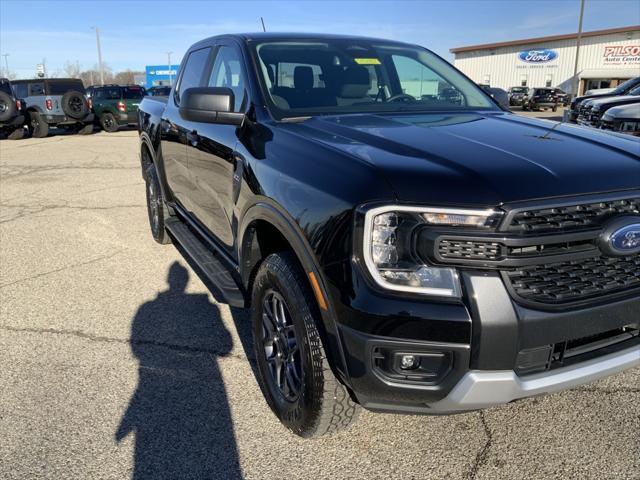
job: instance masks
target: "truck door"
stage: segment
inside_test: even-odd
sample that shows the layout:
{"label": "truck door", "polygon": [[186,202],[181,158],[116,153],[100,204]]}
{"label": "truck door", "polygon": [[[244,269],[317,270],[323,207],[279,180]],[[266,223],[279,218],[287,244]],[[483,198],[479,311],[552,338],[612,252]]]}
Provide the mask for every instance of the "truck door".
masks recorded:
{"label": "truck door", "polygon": [[[189,165],[193,183],[193,212],[200,222],[231,252],[234,244],[233,221],[235,200],[233,195],[234,187],[234,174],[241,169],[240,161],[234,151],[238,141],[237,126],[211,123],[199,123],[195,129],[190,132],[187,147]],[[245,112],[247,107],[246,76],[239,48],[230,43],[218,45],[210,75],[205,85],[212,87],[226,87],[234,91],[234,112]]]}
{"label": "truck door", "polygon": [[161,148],[167,182],[175,199],[188,211],[193,211],[193,185],[189,168],[187,150],[187,145],[190,133],[197,128],[195,123],[182,119],[179,113],[179,104],[181,95],[186,89],[201,86],[208,78],[212,48],[207,47],[191,51],[185,61],[173,94],[169,96],[166,108],[162,116],[161,129]]}

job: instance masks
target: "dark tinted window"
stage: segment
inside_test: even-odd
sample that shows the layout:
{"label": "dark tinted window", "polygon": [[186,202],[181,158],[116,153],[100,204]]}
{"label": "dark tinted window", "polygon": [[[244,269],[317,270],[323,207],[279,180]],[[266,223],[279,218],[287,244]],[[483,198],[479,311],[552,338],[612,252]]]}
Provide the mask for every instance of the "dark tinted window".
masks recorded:
{"label": "dark tinted window", "polygon": [[204,74],[204,70],[207,64],[211,50],[211,48],[204,48],[190,53],[182,72],[178,89],[177,101],[179,102],[180,97],[186,89],[201,86]]}
{"label": "dark tinted window", "polygon": [[123,90],[123,98],[126,99],[141,99],[144,95],[144,89],[138,86],[133,86],[129,87],[123,87],[122,92]]}
{"label": "dark tinted window", "polygon": [[0,91],[1,91],[12,96],[13,96],[13,92],[12,91],[9,83],[5,82],[0,82]]}
{"label": "dark tinted window", "polygon": [[26,83],[19,83],[21,84],[16,84],[14,85],[14,89],[16,93],[16,97],[19,98],[24,98],[28,96],[28,84]]}
{"label": "dark tinted window", "polygon": [[32,96],[44,95],[45,93],[44,88],[44,84],[43,82],[40,82],[36,83],[31,83],[29,86],[29,95]]}
{"label": "dark tinted window", "polygon": [[78,91],[85,94],[85,90],[81,80],[65,80],[61,81],[48,81],[48,95],[63,95],[69,91]]}
{"label": "dark tinted window", "polygon": [[102,90],[102,98],[108,100],[119,100],[121,97],[121,87],[117,86],[113,86],[115,87],[104,87]]}

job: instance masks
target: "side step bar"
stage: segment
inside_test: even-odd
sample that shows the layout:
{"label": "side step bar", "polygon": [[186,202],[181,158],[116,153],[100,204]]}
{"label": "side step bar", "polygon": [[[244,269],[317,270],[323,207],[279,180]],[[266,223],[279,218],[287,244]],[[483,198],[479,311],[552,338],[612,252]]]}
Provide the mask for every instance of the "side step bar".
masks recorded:
{"label": "side step bar", "polygon": [[166,223],[166,228],[175,241],[179,244],[215,287],[217,288],[224,299],[230,306],[244,308],[245,306],[245,298],[242,289],[238,284],[234,278],[231,270],[218,258],[216,254],[209,250],[193,231],[184,223],[176,218],[169,218]]}

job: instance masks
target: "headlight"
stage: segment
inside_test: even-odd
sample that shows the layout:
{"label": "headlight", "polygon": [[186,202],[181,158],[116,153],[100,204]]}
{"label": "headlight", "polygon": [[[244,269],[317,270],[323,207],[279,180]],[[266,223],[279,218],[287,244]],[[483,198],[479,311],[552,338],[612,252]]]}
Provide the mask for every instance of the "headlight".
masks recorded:
{"label": "headlight", "polygon": [[415,255],[414,235],[419,227],[433,225],[452,227],[464,227],[478,229],[490,229],[496,227],[502,213],[491,210],[475,210],[428,208],[395,206],[386,206],[370,209],[365,215],[363,254],[366,265],[375,282],[386,289],[458,298],[462,295],[457,271],[453,268],[436,267],[426,264]]}

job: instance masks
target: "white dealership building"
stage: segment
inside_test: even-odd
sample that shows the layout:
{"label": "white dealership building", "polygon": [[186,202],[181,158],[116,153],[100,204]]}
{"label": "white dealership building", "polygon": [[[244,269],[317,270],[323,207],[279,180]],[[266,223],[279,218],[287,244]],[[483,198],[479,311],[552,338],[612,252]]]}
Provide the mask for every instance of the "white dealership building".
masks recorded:
{"label": "white dealership building", "polygon": [[[450,50],[455,56],[454,65],[477,83],[505,89],[516,86],[543,87],[558,87],[568,92],[572,92],[573,76],[576,51],[577,33],[454,48]],[[613,87],[630,78],[640,75],[640,25],[587,32],[582,33],[577,70],[579,94],[589,89]]]}

